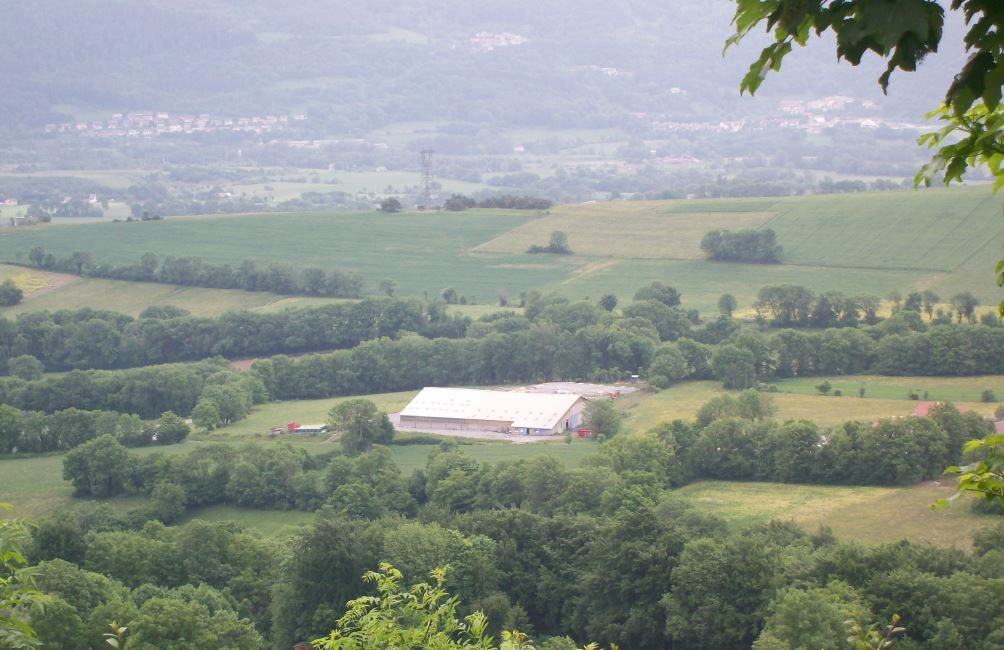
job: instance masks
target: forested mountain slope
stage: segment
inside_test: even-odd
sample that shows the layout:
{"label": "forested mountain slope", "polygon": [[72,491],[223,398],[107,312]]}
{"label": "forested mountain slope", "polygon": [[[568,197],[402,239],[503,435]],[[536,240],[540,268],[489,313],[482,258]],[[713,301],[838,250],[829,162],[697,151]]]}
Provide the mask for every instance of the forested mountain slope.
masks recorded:
{"label": "forested mountain slope", "polygon": [[[5,3],[0,9],[0,19],[8,28],[0,45],[0,106],[8,126],[37,126],[62,119],[133,110],[259,114],[303,111],[342,132],[404,120],[448,120],[543,126],[598,126],[622,122],[633,112],[659,113],[675,119],[751,114],[765,106],[738,97],[736,87],[756,45],[721,56],[721,45],[728,35],[733,4],[724,0],[701,1],[619,0],[609,2],[560,0],[543,4],[526,0],[487,3],[378,0],[364,3],[314,0],[295,4],[228,0],[164,2],[43,0],[31,3]],[[875,76],[839,67],[826,48],[820,48],[764,87],[765,95],[807,97],[841,94],[873,99],[879,96]],[[923,90],[958,67],[959,57],[951,52],[931,59],[920,73],[894,80],[893,101],[881,102],[882,111],[917,118],[932,100]]]}

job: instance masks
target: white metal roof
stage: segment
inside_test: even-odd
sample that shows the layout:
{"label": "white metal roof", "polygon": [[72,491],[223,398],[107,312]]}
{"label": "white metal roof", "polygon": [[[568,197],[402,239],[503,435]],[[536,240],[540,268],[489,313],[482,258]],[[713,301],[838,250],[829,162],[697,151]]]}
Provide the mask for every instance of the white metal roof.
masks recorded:
{"label": "white metal roof", "polygon": [[550,429],[556,426],[574,404],[584,398],[574,394],[543,394],[456,388],[425,387],[401,412],[401,416],[511,422],[511,426],[521,428]]}

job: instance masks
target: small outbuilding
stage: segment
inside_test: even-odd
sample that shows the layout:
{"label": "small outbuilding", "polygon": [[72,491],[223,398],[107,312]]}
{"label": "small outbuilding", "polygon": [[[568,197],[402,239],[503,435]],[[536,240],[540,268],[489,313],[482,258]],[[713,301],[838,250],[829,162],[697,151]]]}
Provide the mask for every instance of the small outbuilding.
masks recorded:
{"label": "small outbuilding", "polygon": [[575,394],[548,394],[455,388],[426,387],[400,413],[400,428],[431,431],[487,431],[528,435],[550,435],[576,429],[581,424],[585,398]]}

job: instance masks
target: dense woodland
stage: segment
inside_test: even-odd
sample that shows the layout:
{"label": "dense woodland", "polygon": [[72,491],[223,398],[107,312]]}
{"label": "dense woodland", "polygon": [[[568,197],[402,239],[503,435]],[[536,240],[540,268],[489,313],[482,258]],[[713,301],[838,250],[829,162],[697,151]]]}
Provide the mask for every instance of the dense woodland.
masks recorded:
{"label": "dense woodland", "polygon": [[[2,325],[7,375],[0,384],[0,452],[64,451],[63,476],[78,497],[99,500],[41,520],[28,547],[28,561],[38,564],[37,584],[52,600],[30,618],[46,647],[103,648],[110,621],[126,627],[131,649],[225,647],[286,649],[331,631],[349,601],[374,589],[361,576],[388,561],[410,582],[426,580],[433,569],[446,566],[446,588],[461,599],[460,614],[482,610],[495,637],[504,629],[523,629],[545,650],[567,650],[586,640],[644,649],[782,650],[800,647],[844,648],[847,619],[879,624],[897,612],[907,632],[896,646],[907,649],[1004,648],[996,620],[1004,576],[999,532],[980,533],[972,552],[901,543],[877,546],[838,543],[826,528],[811,533],[777,522],[737,532],[713,517],[694,512],[672,490],[695,481],[710,479],[851,485],[907,485],[938,477],[947,465],[972,459],[963,446],[990,433],[983,418],[942,404],[931,415],[821,427],[809,421],[776,422],[769,389],[772,378],[860,372],[947,375],[1004,373],[1004,327],[926,311],[923,295],[903,298],[890,318],[867,313],[871,301],[778,286],[761,291],[758,322],[742,324],[731,317],[736,301],[723,295],[719,318],[703,321],[674,287],[657,282],[640,289],[631,303],[574,301],[530,291],[522,297],[522,313],[504,310],[473,320],[448,315],[444,303],[388,298],[267,314],[237,313],[206,320],[172,308],[151,308],[139,318],[89,310],[24,315]],[[598,440],[595,453],[578,469],[566,469],[551,457],[488,464],[473,460],[459,445],[421,436],[393,440],[386,432],[315,455],[289,445],[204,444],[184,454],[136,453],[128,448],[184,441],[190,415],[201,434],[241,418],[262,401],[408,390],[428,385],[485,385],[553,379],[621,379],[639,371],[657,388],[688,378],[715,378],[745,392],[724,395],[703,405],[694,422],[674,421],[647,432],[622,432],[609,401],[589,405]],[[265,540],[226,523],[182,522],[213,505],[316,513],[316,518],[288,540]],[[378,442],[436,446],[424,468],[405,476]],[[147,360],[196,359],[222,352],[263,356],[246,372],[233,371],[223,357],[153,366]],[[142,504],[126,511],[102,500],[131,496]],[[275,351],[344,348],[294,359]],[[358,411],[366,422],[383,422],[371,405]]]}
{"label": "dense woodland", "polygon": [[[807,467],[823,482],[825,469],[853,482],[908,482],[936,474],[962,439],[983,434],[983,423],[946,406],[933,418],[883,422],[877,427],[853,422],[832,432],[827,446],[817,447],[820,433],[810,422],[772,423],[769,402],[753,391],[732,404],[708,404],[696,423],[673,422],[646,434],[611,437],[581,469],[566,470],[553,458],[480,465],[454,444],[440,446],[423,470],[404,477],[383,446],[355,456],[340,452],[315,457],[292,447],[210,445],[186,456],[133,455],[108,436],[92,441],[65,457],[65,474],[80,495],[150,494],[150,507],[118,517],[105,505],[42,521],[35,533],[30,558],[41,565],[40,587],[57,599],[36,620],[45,642],[75,648],[99,648],[108,620],[128,625],[134,648],[195,647],[223,643],[236,648],[284,648],[328,633],[350,599],[372,590],[359,579],[382,560],[398,567],[409,581],[425,580],[433,568],[447,566],[446,588],[462,598],[464,613],[478,609],[487,613],[492,631],[523,629],[551,650],[572,648],[569,638],[615,642],[631,648],[842,648],[849,617],[868,623],[899,613],[908,631],[901,648],[1004,647],[996,621],[1004,579],[1000,532],[979,533],[973,552],[900,543],[876,546],[837,543],[826,528],[810,534],[777,522],[733,534],[720,520],[693,512],[670,489],[696,478],[727,475],[792,480]],[[165,528],[190,509],[217,503],[319,511],[318,518],[286,543],[265,542],[226,524],[196,523]]]}
{"label": "dense woodland", "polygon": [[[778,522],[735,533],[715,518],[693,512],[672,489],[703,479],[858,485],[906,485],[938,477],[946,465],[965,460],[963,445],[990,433],[983,418],[942,404],[928,417],[855,422],[825,429],[807,421],[777,422],[767,386],[773,377],[872,372],[923,374],[1004,373],[1004,328],[924,314],[923,298],[907,297],[889,319],[848,318],[837,328],[743,327],[729,316],[735,301],[722,297],[720,318],[703,323],[672,286],[653,282],[629,304],[576,302],[533,292],[523,296],[523,313],[501,311],[473,321],[448,317],[442,304],[388,298],[266,315],[233,314],[201,320],[170,308],[153,308],[139,319],[88,310],[24,316],[5,325],[8,376],[0,385],[0,444],[19,453],[64,450],[63,475],[80,498],[142,497],[144,505],[119,515],[106,504],[81,507],[39,522],[28,555],[39,567],[38,586],[53,599],[30,619],[48,647],[101,648],[111,620],[126,627],[131,648],[192,647],[287,648],[333,629],[348,600],[373,590],[360,577],[388,561],[410,582],[426,580],[432,568],[447,567],[445,587],[462,599],[461,613],[483,610],[496,637],[504,628],[525,630],[546,650],[566,650],[589,640],[641,649],[843,647],[848,618],[866,625],[899,614],[907,631],[898,648],[1004,647],[995,619],[1004,577],[999,533],[980,533],[972,553],[901,543],[879,546],[838,543],[826,529],[808,533]],[[619,433],[615,410],[596,408],[589,414],[603,442],[580,469],[565,469],[551,457],[483,465],[454,443],[438,445],[424,469],[404,476],[384,445],[343,445],[319,456],[291,446],[209,444],[184,454],[134,453],[128,447],[179,442],[189,431],[178,415],[190,415],[203,431],[238,419],[263,400],[385,392],[438,384],[489,384],[548,379],[619,379],[640,369],[655,387],[688,378],[718,378],[726,387],[754,388],[708,401],[693,422],[675,421],[646,432]],[[317,329],[310,345],[345,345],[343,350],[296,359],[281,355],[255,361],[250,372],[232,372],[223,358],[113,370],[77,369],[60,376],[43,373],[68,359],[107,359],[111,366],[142,362],[113,354],[143,331],[143,347],[195,357],[208,352],[191,332],[205,332],[205,340],[241,340],[242,351],[263,352]],[[228,524],[180,521],[211,505],[314,512],[318,518],[287,541],[266,541]],[[104,356],[65,356],[69,340],[86,348],[99,322],[115,342]],[[810,304],[839,304],[834,296],[810,296]],[[390,444],[438,444],[421,436]]]}

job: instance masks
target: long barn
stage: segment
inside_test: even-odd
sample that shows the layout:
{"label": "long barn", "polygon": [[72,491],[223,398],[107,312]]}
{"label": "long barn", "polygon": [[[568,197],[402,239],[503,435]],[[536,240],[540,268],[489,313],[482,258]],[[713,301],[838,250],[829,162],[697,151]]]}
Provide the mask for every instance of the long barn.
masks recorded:
{"label": "long barn", "polygon": [[528,435],[551,435],[579,427],[582,422],[582,412],[586,401],[578,394],[546,394],[455,388],[425,387],[400,413],[400,429],[430,430],[487,431]]}

